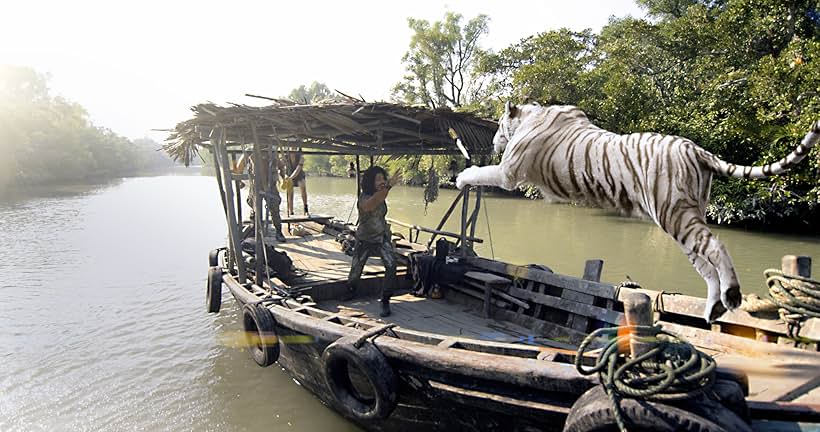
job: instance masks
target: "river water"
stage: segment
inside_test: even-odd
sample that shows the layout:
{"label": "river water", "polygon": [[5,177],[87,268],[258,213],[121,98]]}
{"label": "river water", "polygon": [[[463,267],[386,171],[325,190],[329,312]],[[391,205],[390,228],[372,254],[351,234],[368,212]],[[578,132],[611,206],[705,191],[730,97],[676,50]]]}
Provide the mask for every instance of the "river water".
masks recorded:
{"label": "river water", "polygon": [[[0,201],[0,344],[0,431],[341,431],[357,429],[330,410],[276,366],[261,370],[235,342],[240,329],[239,312],[227,292],[220,315],[205,313],[204,294],[207,251],[224,244],[226,229],[214,179],[206,176],[171,176],[127,179],[104,186],[81,187]],[[477,248],[479,253],[519,264],[542,263],[561,273],[581,275],[585,258],[605,259],[603,281],[618,282],[629,276],[647,288],[703,295],[706,288],[675,244],[650,222],[617,217],[598,210],[509,198],[489,197],[484,204],[475,235],[488,240]],[[820,260],[820,238],[765,234],[725,229],[714,229],[732,254],[744,291],[763,293],[762,269],[779,266],[782,254],[805,254]],[[445,189],[425,213],[421,188],[399,188],[390,193],[388,216],[433,228],[456,194]],[[355,220],[353,179],[311,178],[308,183],[311,211]],[[455,219],[445,229],[458,232]]]}

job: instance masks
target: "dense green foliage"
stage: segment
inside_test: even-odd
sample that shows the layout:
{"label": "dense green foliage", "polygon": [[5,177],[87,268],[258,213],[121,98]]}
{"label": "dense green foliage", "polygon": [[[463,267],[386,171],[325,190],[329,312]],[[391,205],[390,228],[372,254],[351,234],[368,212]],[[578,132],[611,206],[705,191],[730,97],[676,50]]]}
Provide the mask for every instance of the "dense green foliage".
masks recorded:
{"label": "dense green foliage", "polygon": [[409,18],[408,25],[414,33],[411,39],[409,48],[403,58],[407,73],[402,81],[395,85],[393,91],[394,98],[408,104],[425,105],[433,109],[446,106],[458,108],[477,100],[484,94],[481,78],[476,75],[475,66],[476,60],[484,53],[479,46],[479,40],[488,30],[488,16],[479,15],[462,26],[461,21],[463,17],[459,14],[447,12],[443,21],[429,22],[425,20]]}
{"label": "dense green foliage", "polygon": [[[489,17],[481,15],[467,21],[459,14],[448,12],[441,21],[407,20],[413,34],[403,60],[407,74],[392,88],[395,102],[473,111],[488,117],[498,117],[503,101],[574,104],[582,108],[597,125],[619,133],[648,131],[685,136],[730,163],[757,165],[773,162],[791,152],[820,114],[820,0],[636,0],[647,12],[648,18],[614,18],[599,32],[562,29],[535,34],[495,53],[481,48],[481,38],[489,32]],[[148,160],[153,143],[132,142],[90,124],[82,107],[61,98],[49,96],[45,78],[26,68],[0,68],[0,192],[11,185],[70,180],[94,176],[126,175],[158,162]],[[766,180],[714,179],[708,216],[720,223],[820,232],[820,150],[816,148],[793,172]],[[450,178],[449,163],[455,159],[459,170],[465,166],[461,157],[380,158],[377,162],[392,172],[400,171],[406,183],[423,184],[432,164],[441,180]],[[346,175],[351,156],[307,156],[305,170],[318,175]],[[293,90],[288,97],[302,104],[334,97],[327,85],[315,82]],[[537,196],[537,190],[526,190],[527,196]]]}
{"label": "dense green foliage", "polygon": [[[537,34],[497,53],[491,53],[481,58],[479,72],[492,76],[491,86],[497,94],[522,102],[530,98],[547,103],[575,104],[583,109],[599,126],[621,133],[648,131],[684,136],[731,163],[759,165],[776,161],[791,152],[820,115],[820,2],[814,0],[638,0],[652,19],[613,18],[598,34],[560,30]],[[765,180],[715,179],[707,216],[720,223],[820,231],[820,149],[816,148],[798,168],[786,175]]]}
{"label": "dense green foliage", "polygon": [[132,175],[150,170],[172,167],[172,162],[164,153],[157,151],[161,145],[149,139],[142,139],[132,142],[104,128],[95,127],[88,119],[87,113],[80,105],[49,94],[46,77],[29,68],[12,66],[0,66],[0,195],[17,187],[81,181],[92,179],[107,179]]}

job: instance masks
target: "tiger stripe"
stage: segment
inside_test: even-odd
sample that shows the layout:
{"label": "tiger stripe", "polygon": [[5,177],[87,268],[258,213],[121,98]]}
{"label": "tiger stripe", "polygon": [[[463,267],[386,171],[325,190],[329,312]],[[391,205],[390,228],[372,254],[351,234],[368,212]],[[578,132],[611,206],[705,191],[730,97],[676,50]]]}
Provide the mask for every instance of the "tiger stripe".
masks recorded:
{"label": "tiger stripe", "polygon": [[[792,153],[774,163],[761,166],[744,166],[726,162],[685,138],[646,132],[620,135],[595,126],[580,109],[572,106],[549,106],[527,105],[516,107],[508,104],[505,113],[499,121],[499,129],[494,140],[494,149],[503,153],[500,165],[480,168],[491,170],[480,179],[482,183],[511,188],[524,184],[538,185],[546,197],[560,201],[573,201],[599,207],[614,209],[628,215],[649,217],[676,241],[707,285],[707,306],[703,316],[711,321],[728,309],[733,309],[740,305],[740,290],[731,257],[705,223],[705,213],[713,174],[741,178],[763,178],[784,173],[804,159],[820,139],[820,121],[813,123],[812,128]],[[466,171],[458,176],[462,185],[471,180]]]}

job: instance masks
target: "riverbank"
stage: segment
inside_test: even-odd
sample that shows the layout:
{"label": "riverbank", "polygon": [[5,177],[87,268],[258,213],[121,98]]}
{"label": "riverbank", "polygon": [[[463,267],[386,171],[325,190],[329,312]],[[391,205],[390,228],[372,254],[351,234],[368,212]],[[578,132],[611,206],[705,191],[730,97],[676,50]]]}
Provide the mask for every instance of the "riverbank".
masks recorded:
{"label": "riverbank", "polygon": [[69,195],[95,189],[113,186],[120,183],[125,179],[147,177],[157,177],[179,175],[203,175],[201,167],[191,167],[175,166],[173,167],[151,170],[147,170],[120,176],[88,176],[80,178],[63,179],[56,181],[28,182],[21,184],[14,184],[0,185],[0,201],[22,199],[29,197],[49,195]]}

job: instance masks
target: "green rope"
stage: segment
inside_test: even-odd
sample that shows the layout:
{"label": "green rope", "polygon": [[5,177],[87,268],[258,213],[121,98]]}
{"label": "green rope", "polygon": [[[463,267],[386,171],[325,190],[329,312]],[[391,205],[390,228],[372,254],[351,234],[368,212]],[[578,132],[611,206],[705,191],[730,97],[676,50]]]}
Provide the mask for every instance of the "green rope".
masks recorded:
{"label": "green rope", "polygon": [[774,269],[767,269],[764,273],[769,290],[770,297],[774,303],[790,312],[802,314],[808,317],[820,318],[820,281],[794,275],[785,275],[782,271]]}
{"label": "green rope", "polygon": [[[576,369],[583,375],[599,374],[600,381],[613,405],[614,415],[620,431],[627,432],[619,402],[624,397],[629,398],[661,401],[680,400],[702,395],[714,383],[715,362],[710,356],[699,351],[683,339],[656,326],[627,326],[623,327],[599,329],[587,336],[579,347],[575,361]],[[587,348],[597,337],[606,337],[610,339],[591,368],[585,368],[582,363]],[[627,352],[621,352],[620,347],[629,347],[630,336],[642,342],[655,345],[645,353],[635,358],[630,358]],[[649,335],[639,337],[635,333]]]}
{"label": "green rope", "polygon": [[779,317],[787,324],[787,335],[794,340],[798,338],[802,322],[808,318],[820,318],[820,281],[795,275],[787,275],[776,269],[768,269],[763,272],[769,289],[769,298],[778,308]]}

